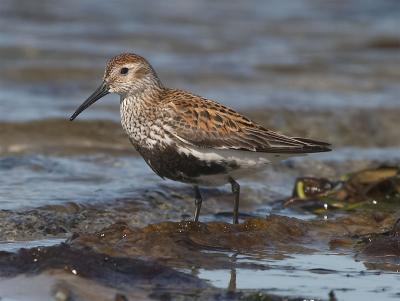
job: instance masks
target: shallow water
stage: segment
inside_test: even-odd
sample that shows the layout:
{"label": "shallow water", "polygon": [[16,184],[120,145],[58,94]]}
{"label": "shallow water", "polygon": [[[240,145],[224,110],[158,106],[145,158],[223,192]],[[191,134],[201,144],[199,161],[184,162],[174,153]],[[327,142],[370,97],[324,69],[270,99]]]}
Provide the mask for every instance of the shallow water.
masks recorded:
{"label": "shallow water", "polygon": [[29,241],[9,241],[1,242],[0,240],[0,251],[11,252],[16,252],[23,248],[24,248],[47,247],[59,244],[65,241],[65,239],[59,239],[56,238],[52,239],[35,240]]}
{"label": "shallow water", "polygon": [[[262,296],[279,300],[284,296],[328,300],[331,289],[339,300],[391,300],[398,297],[398,256],[384,252],[397,253],[396,240],[375,257],[357,248],[361,236],[370,233],[381,233],[392,227],[399,211],[394,204],[389,215],[381,206],[377,211],[383,216],[359,217],[352,211],[317,215],[309,211],[283,207],[281,202],[291,195],[295,178],[305,176],[326,177],[335,182],[344,174],[382,165],[398,166],[400,161],[399,102],[400,58],[400,4],[397,0],[377,1],[354,0],[350,1],[242,1],[176,0],[156,3],[147,1],[74,1],[63,2],[48,0],[39,2],[3,0],[0,5],[0,187],[0,260],[4,267],[0,282],[1,300],[53,299],[55,292],[68,292],[73,300],[115,299],[117,293],[126,293],[129,300],[201,299],[214,300],[261,300]],[[192,225],[164,225],[159,222],[189,220],[193,212],[192,190],[185,185],[162,180],[151,171],[132,149],[119,125],[118,96],[108,96],[85,112],[72,125],[66,119],[100,82],[105,62],[108,58],[123,51],[135,51],[149,59],[167,86],[183,88],[220,101],[244,112],[264,125],[294,136],[306,136],[332,142],[336,148],[333,152],[292,159],[269,168],[260,174],[242,181],[241,223],[253,217],[261,221],[270,213],[299,218],[303,222],[296,231],[309,227],[318,232],[322,224],[314,229],[313,222],[332,223],[347,217],[351,220],[339,221],[330,239],[344,245],[343,249],[331,249],[323,230],[318,237],[292,245],[297,238],[293,229],[270,228],[248,233],[234,232],[226,238],[223,231],[230,231],[232,201],[228,187],[204,189],[204,201],[199,229]],[[166,264],[164,272],[174,277],[157,278],[161,288],[147,284],[147,276],[128,267],[157,266]],[[44,254],[41,269],[31,263],[31,253],[36,256],[39,246],[42,251],[64,254],[66,259]],[[117,271],[103,265],[102,251],[108,255],[104,258],[123,258]],[[119,230],[125,225],[138,239],[119,240]],[[184,278],[188,288],[180,295],[174,288]],[[82,271],[93,270],[93,275],[73,274],[79,262]],[[95,232],[110,238],[110,243],[96,240]],[[234,249],[246,247],[247,242],[252,252]],[[89,246],[94,253],[87,253],[81,246]],[[290,238],[280,243],[280,236],[286,237],[288,231]],[[144,258],[144,262],[130,262],[138,257]],[[355,236],[342,236],[347,230]],[[23,288],[22,294],[13,288]]]}
{"label": "shallow water", "polygon": [[3,209],[13,209],[21,207],[35,207],[48,204],[54,204],[71,201],[81,202],[88,201],[95,202],[108,201],[119,198],[125,198],[133,194],[138,188],[145,189],[158,180],[144,164],[141,160],[129,158],[116,158],[108,156],[91,156],[71,158],[61,157],[51,157],[35,155],[20,157],[5,157],[0,160],[0,176],[3,180],[0,185],[1,192],[0,201]]}
{"label": "shallow water", "polygon": [[[0,199],[1,208],[8,210],[42,206],[48,204],[60,204],[70,202],[94,204],[104,202],[112,203],[113,200],[134,197],[138,191],[165,189],[190,189],[189,186],[171,181],[162,179],[153,173],[143,160],[132,152],[133,156],[112,156],[105,154],[95,154],[83,156],[57,156],[31,155],[0,157],[0,188],[1,192]],[[361,168],[385,162],[385,164],[395,164],[400,162],[400,153],[399,148],[370,149],[348,148],[343,148],[331,153],[316,154],[306,157],[294,158],[265,169],[265,171],[250,178],[241,180],[243,193],[259,206],[268,206],[268,202],[278,198],[288,197],[291,193],[291,189],[296,178],[302,175],[315,175],[323,173],[327,176],[337,177],[343,173],[355,171]],[[264,207],[261,212],[268,213]]]}
{"label": "shallow water", "polygon": [[[338,300],[353,300],[357,301],[368,300],[392,300],[397,299],[400,293],[398,288],[399,280],[399,274],[395,272],[385,272],[370,270],[365,267],[363,263],[355,261],[352,257],[345,254],[333,254],[292,255],[284,260],[259,260],[255,262],[265,264],[266,270],[255,271],[250,269],[226,270],[202,270],[198,273],[200,278],[208,280],[219,288],[228,288],[232,283],[232,272],[236,280],[236,289],[248,289],[261,290],[267,287],[266,292],[282,295],[295,297],[299,295],[309,299],[317,298],[326,299],[329,292],[333,290]],[[235,259],[239,262],[253,262],[246,257],[240,258],[239,256]]]}

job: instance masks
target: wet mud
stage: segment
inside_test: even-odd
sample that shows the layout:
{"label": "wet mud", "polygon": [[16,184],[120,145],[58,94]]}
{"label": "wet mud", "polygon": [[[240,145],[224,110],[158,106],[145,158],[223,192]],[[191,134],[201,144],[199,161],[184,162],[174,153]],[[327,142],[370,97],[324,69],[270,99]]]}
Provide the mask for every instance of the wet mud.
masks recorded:
{"label": "wet mud", "polygon": [[68,279],[68,275],[77,278],[82,278],[87,283],[93,282],[98,286],[112,287],[115,295],[115,300],[126,298],[134,298],[128,293],[146,290],[148,295],[143,297],[155,300],[158,293],[161,297],[166,290],[166,296],[172,293],[183,298],[187,295],[195,295],[201,292],[205,295],[203,296],[217,294],[218,290],[214,289],[205,282],[189,274],[180,272],[164,266],[159,263],[132,258],[109,257],[108,255],[94,252],[87,248],[74,248],[67,244],[62,244],[57,246],[47,247],[39,247],[31,249],[22,249],[16,253],[0,252],[0,277],[15,277],[22,274],[31,277],[43,274],[53,276],[60,283],[52,289],[57,300],[57,295],[64,294],[65,300],[75,300],[83,297],[89,301],[90,293],[84,291],[82,286],[72,279]]}
{"label": "wet mud", "polygon": [[[276,269],[276,262],[288,260],[293,256],[315,256],[319,254],[344,254],[362,262],[367,270],[379,270],[383,273],[397,272],[399,268],[399,236],[398,189],[399,170],[395,165],[368,169],[342,176],[336,181],[323,178],[298,178],[291,198],[274,201],[275,210],[291,210],[315,216],[311,219],[302,219],[275,214],[256,217],[242,215],[240,225],[233,225],[224,221],[217,221],[220,208],[212,206],[208,210],[209,218],[214,221],[195,223],[178,214],[168,214],[169,209],[162,205],[172,199],[182,199],[174,202],[174,211],[185,210],[184,205],[190,204],[191,196],[187,190],[160,193],[144,191],[135,198],[117,201],[113,203],[80,204],[74,203],[44,206],[36,209],[1,212],[1,241],[20,240],[54,239],[55,245],[10,250],[4,247],[0,255],[0,277],[24,283],[24,278],[46,283],[53,288],[48,292],[37,292],[59,300],[91,300],[96,294],[96,290],[104,291],[105,300],[188,300],[278,300],[282,298],[270,292],[239,288],[236,284],[236,271],[268,271]],[[231,271],[229,283],[225,288],[218,287],[198,276],[213,271]],[[312,268],[307,272],[330,275],[338,273],[334,269]],[[150,209],[158,217],[139,219],[143,212]],[[219,198],[224,194],[217,190],[211,190],[206,193],[211,198]],[[325,291],[321,299],[335,300],[334,292]],[[174,219],[179,221],[155,222],[161,219]],[[64,239],[64,243],[58,244],[56,238]],[[85,290],[85,285],[90,285],[94,290]]]}
{"label": "wet mud", "polygon": [[[355,280],[354,287],[372,287],[376,297],[396,294],[394,273],[398,272],[399,240],[398,230],[399,172],[399,157],[395,138],[391,131],[381,134],[387,149],[368,150],[358,147],[368,143],[366,138],[349,129],[351,117],[347,117],[349,124],[333,133],[330,137],[345,144],[347,148],[318,156],[289,160],[276,165],[242,183],[240,225],[231,225],[232,197],[226,188],[203,189],[204,203],[199,224],[190,221],[194,209],[192,188],[188,186],[160,181],[134,153],[117,123],[110,121],[87,121],[72,125],[67,121],[51,120],[16,124],[4,123],[2,150],[4,156],[0,160],[0,171],[5,177],[1,198],[5,205],[11,199],[6,209],[0,210],[0,278],[0,296],[16,296],[15,286],[38,300],[291,300],[310,298],[328,300],[360,294],[360,290],[347,285]],[[298,114],[283,110],[271,122],[301,135],[303,130],[293,120]],[[334,114],[315,116],[310,112],[307,118],[317,130],[316,136],[334,125]],[[392,285],[393,290],[381,290],[374,278],[377,273]],[[305,279],[292,291],[282,284],[289,279]],[[24,191],[19,192],[21,185],[31,189],[28,200]],[[26,147],[14,147],[29,137]],[[253,113],[254,118],[262,121],[265,115]],[[350,282],[339,282],[348,275],[352,277]],[[38,288],[33,292],[29,283],[36,283]],[[344,143],[345,133],[353,138]],[[347,266],[336,266],[331,260]],[[378,125],[383,127],[384,117]]]}

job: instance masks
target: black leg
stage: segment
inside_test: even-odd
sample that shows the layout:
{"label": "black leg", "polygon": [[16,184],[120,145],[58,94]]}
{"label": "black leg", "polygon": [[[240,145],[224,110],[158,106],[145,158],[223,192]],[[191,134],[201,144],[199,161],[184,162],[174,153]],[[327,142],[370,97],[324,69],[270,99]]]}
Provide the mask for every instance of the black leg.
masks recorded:
{"label": "black leg", "polygon": [[197,222],[198,222],[201,208],[202,202],[202,198],[200,192],[200,191],[197,185],[194,186],[195,194],[195,203],[196,207],[194,217],[194,221]]}
{"label": "black leg", "polygon": [[239,211],[239,204],[240,190],[240,186],[234,179],[230,177],[229,180],[230,183],[232,188],[232,192],[234,195],[234,201],[233,218],[233,222],[234,224],[238,224],[239,222],[239,217],[238,219]]}

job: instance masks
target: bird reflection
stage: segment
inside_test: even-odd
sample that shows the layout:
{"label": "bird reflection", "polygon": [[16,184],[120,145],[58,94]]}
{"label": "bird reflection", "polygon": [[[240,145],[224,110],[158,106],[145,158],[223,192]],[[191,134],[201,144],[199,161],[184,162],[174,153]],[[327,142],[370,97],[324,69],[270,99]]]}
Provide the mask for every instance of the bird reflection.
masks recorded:
{"label": "bird reflection", "polygon": [[227,289],[229,293],[235,293],[236,291],[237,286],[236,285],[236,267],[237,257],[238,253],[234,253],[230,258],[231,258],[231,262],[230,279],[229,284]]}

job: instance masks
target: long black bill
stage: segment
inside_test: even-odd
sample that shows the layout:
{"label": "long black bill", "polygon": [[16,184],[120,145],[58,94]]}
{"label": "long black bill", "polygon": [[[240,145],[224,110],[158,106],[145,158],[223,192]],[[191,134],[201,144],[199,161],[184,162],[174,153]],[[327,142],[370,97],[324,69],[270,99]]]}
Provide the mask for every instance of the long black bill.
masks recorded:
{"label": "long black bill", "polygon": [[83,102],[73,114],[70,118],[70,121],[73,121],[79,114],[98,100],[108,94],[109,94],[108,88],[105,82],[103,82],[87,99],[87,100]]}

